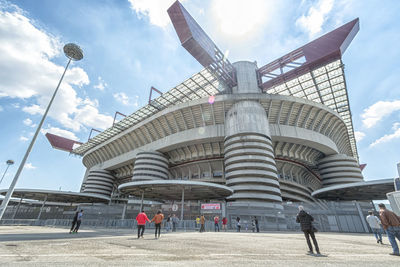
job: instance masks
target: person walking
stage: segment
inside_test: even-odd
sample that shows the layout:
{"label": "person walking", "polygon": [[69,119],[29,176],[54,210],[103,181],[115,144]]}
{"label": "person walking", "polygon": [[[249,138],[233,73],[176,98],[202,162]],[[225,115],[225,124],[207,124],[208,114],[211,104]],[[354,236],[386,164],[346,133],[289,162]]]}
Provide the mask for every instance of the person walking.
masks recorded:
{"label": "person walking", "polygon": [[[161,211],[160,209],[150,222],[155,222],[155,239],[160,238],[161,224],[164,218],[164,216]],[[158,236],[157,234],[158,232]]]}
{"label": "person walking", "polygon": [[237,232],[240,232],[241,228],[240,217],[237,217],[236,220],[236,224]]}
{"label": "person walking", "polygon": [[254,220],[257,233],[259,233],[260,232],[259,228],[259,224],[258,220],[256,216],[254,216]]}
{"label": "person walking", "polygon": [[253,218],[251,222],[252,228],[252,232],[254,233],[256,229],[256,227],[255,218]]}
{"label": "person walking", "polygon": [[315,229],[311,223],[315,220],[314,219],[311,215],[304,211],[304,207],[303,206],[299,206],[299,212],[296,218],[296,223],[300,223],[301,229],[304,233],[309,249],[308,253],[309,255],[313,255],[313,248],[310,241],[310,236],[312,238],[317,255],[320,255],[320,253],[317,241],[315,237]]}
{"label": "person walking", "polygon": [[399,248],[396,241],[396,237],[400,242],[400,217],[395,214],[394,212],[387,210],[385,205],[382,202],[378,205],[380,209],[380,217],[381,223],[384,229],[385,230],[386,230],[389,241],[392,247],[393,251],[393,252],[389,255],[400,256],[399,252]]}
{"label": "person walking", "polygon": [[223,229],[226,233],[227,227],[227,218],[225,217],[223,217],[222,222],[222,231]]}
{"label": "person walking", "polygon": [[219,216],[215,216],[214,219],[215,232],[217,232],[218,230],[218,233],[220,229],[219,228]]}
{"label": "person walking", "polygon": [[83,209],[81,209],[79,213],[78,211],[77,217],[76,226],[73,231],[73,233],[77,233],[80,227],[82,219],[83,213]]}
{"label": "person walking", "polygon": [[178,216],[177,218],[175,214],[174,213],[171,219],[172,223],[172,232],[176,232],[176,229],[179,221]]}
{"label": "person walking", "polygon": [[77,219],[79,211],[76,211],[72,221],[72,225],[70,230],[69,233],[71,234],[74,229],[77,222]]}
{"label": "person walking", "polygon": [[146,221],[151,222],[148,218],[144,211],[145,210],[141,210],[141,212],[137,215],[136,219],[138,228],[138,238],[143,238],[143,233],[144,235]]}
{"label": "person walking", "polygon": [[374,214],[373,216],[373,211],[368,211],[369,215],[365,218],[368,223],[377,241],[377,243],[383,244],[382,241],[382,237],[381,222]]}
{"label": "person walking", "polygon": [[200,233],[205,232],[205,219],[204,215],[201,215],[200,220],[200,225],[201,223],[200,229]]}
{"label": "person walking", "polygon": [[200,217],[196,217],[196,219],[195,224],[196,222],[195,230],[199,229],[200,227]]}
{"label": "person walking", "polygon": [[165,229],[166,227],[166,232],[169,232],[171,229],[171,215],[169,214],[166,220]]}

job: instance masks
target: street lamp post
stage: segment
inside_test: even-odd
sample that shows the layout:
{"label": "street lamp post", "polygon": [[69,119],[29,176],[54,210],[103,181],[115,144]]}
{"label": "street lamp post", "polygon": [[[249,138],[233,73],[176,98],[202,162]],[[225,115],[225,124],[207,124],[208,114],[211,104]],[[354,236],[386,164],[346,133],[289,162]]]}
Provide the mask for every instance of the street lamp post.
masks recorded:
{"label": "street lamp post", "polygon": [[1,185],[1,181],[2,183],[4,176],[5,178],[5,174],[6,174],[9,167],[9,166],[14,164],[14,161],[12,160],[8,160],[6,161],[7,167],[4,173],[3,174],[2,179],[1,177],[0,183]]}
{"label": "street lamp post", "polygon": [[15,186],[18,180],[19,176],[23,169],[27,159],[30,153],[38,135],[46,117],[54,99],[58,91],[60,85],[63,79],[69,65],[71,61],[78,61],[83,58],[83,54],[82,50],[78,45],[71,43],[65,45],[63,49],[65,54],[69,60],[62,75],[58,84],[48,105],[46,110],[38,126],[30,144],[19,167],[11,184],[4,199],[3,198],[2,204],[0,207],[0,221],[4,214],[11,197],[15,188]]}

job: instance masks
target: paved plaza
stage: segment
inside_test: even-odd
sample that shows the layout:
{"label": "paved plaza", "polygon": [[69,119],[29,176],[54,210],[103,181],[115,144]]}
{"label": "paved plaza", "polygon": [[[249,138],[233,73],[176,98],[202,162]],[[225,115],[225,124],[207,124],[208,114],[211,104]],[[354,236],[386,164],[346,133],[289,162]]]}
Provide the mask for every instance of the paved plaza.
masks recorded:
{"label": "paved plaza", "polygon": [[83,229],[79,234],[69,235],[67,229],[44,227],[16,226],[0,226],[0,266],[7,266],[165,266],[400,266],[400,257],[390,256],[391,249],[385,236],[383,245],[376,244],[373,236],[364,234],[317,233],[317,236],[323,257],[306,256],[307,247],[302,233],[285,232],[263,233],[207,232],[202,234],[195,232],[182,232],[163,234],[159,240],[154,239],[153,230],[148,230],[143,239],[136,239],[136,232],[125,230],[98,229],[94,230]]}

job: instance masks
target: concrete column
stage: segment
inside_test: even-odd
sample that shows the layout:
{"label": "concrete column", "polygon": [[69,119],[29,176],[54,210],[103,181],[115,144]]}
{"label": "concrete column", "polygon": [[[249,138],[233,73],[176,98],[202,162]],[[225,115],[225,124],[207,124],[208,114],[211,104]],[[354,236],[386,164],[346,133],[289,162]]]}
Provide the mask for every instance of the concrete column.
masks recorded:
{"label": "concrete column", "polygon": [[143,210],[144,193],[144,191],[142,191],[141,202],[139,213],[140,212]]}
{"label": "concrete column", "polygon": [[184,196],[185,188],[182,188],[182,192],[181,207],[181,221],[183,220],[184,212]]}
{"label": "concrete column", "polygon": [[121,214],[121,219],[124,220],[125,218],[127,207],[127,203],[125,203],[123,207],[122,216]]}

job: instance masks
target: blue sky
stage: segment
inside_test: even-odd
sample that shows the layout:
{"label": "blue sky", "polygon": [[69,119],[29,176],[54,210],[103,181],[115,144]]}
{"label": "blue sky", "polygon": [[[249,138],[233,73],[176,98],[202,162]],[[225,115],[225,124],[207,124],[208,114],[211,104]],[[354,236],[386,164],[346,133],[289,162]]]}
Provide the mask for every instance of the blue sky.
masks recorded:
{"label": "blue sky", "polygon": [[[181,47],[166,12],[172,1],[164,0],[114,0],[68,0],[8,1],[0,0],[0,140],[0,174],[4,173],[6,160],[12,159],[17,163],[10,168],[0,188],[6,187],[10,184],[44,110],[55,88],[67,61],[62,52],[63,45],[72,42],[79,44],[84,51],[84,59],[71,65],[43,128],[43,133],[49,132],[86,142],[91,128],[104,129],[111,126],[115,110],[128,115],[146,103],[151,85],[165,92],[203,68]],[[350,101],[358,143],[360,162],[368,164],[363,173],[366,180],[397,177],[396,163],[400,161],[400,53],[398,47],[400,40],[400,23],[397,18],[400,11],[400,1],[367,1],[325,0],[310,1],[218,0],[209,1],[187,0],[182,3],[223,51],[229,50],[229,61],[246,60],[257,61],[259,67],[269,62],[355,18],[360,17],[360,30],[343,57]],[[17,184],[18,188],[39,188],[78,191],[85,171],[80,158],[52,148],[42,133],[38,139]]]}

